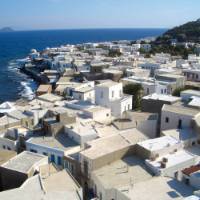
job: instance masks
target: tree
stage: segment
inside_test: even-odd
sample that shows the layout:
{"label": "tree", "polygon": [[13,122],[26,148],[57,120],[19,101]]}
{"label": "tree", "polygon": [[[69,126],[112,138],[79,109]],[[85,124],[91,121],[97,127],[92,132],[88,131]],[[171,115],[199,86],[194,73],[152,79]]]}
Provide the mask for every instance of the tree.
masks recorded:
{"label": "tree", "polygon": [[141,108],[141,101],[143,94],[143,89],[141,85],[142,84],[127,84],[123,89],[125,94],[133,95],[133,109],[138,110]]}
{"label": "tree", "polygon": [[184,91],[184,88],[179,88],[175,89],[172,95],[178,97],[180,97],[181,92]]}
{"label": "tree", "polygon": [[111,49],[110,48],[108,56],[111,57],[119,57],[123,54],[118,50],[115,50]]}
{"label": "tree", "polygon": [[194,86],[190,85],[186,85],[185,87],[181,88],[179,88],[175,89],[172,95],[175,96],[180,97],[182,91],[187,90],[195,90],[199,91],[199,89]]}

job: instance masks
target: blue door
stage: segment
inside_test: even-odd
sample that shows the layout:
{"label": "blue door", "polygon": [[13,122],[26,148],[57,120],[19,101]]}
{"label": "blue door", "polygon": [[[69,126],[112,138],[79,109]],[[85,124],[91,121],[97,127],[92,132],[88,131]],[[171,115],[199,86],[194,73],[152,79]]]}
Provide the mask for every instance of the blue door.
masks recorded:
{"label": "blue door", "polygon": [[52,153],[51,158],[51,162],[55,163],[55,157]]}

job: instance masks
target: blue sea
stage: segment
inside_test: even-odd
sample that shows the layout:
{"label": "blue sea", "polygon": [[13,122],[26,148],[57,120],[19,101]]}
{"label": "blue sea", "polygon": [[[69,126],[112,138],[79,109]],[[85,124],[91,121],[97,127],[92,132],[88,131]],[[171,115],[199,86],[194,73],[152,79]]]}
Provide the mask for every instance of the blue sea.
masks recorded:
{"label": "blue sea", "polygon": [[35,82],[25,75],[20,73],[17,69],[16,63],[16,59],[20,59],[26,57],[32,48],[33,49],[42,50],[47,47],[53,47],[66,44],[77,44],[89,42],[101,42],[105,41],[126,40],[134,40],[143,38],[147,37],[158,36],[165,32],[167,29],[89,29],[85,30],[59,30],[37,31],[19,31],[7,33],[0,33],[0,102],[5,101],[13,101],[21,97],[27,97],[32,95],[37,86]]}

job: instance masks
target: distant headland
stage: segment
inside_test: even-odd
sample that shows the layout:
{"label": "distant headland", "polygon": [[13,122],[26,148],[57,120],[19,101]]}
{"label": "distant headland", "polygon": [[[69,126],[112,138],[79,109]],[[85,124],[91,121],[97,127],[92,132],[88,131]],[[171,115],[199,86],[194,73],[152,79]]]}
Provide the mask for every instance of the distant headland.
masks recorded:
{"label": "distant headland", "polygon": [[10,27],[2,27],[4,28],[0,28],[0,32],[15,32],[13,31],[15,30]]}

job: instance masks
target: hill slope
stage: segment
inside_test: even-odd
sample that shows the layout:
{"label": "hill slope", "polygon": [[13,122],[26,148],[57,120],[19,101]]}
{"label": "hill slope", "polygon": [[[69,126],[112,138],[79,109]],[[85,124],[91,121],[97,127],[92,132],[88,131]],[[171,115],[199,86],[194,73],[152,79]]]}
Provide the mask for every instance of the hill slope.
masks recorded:
{"label": "hill slope", "polygon": [[169,30],[160,37],[157,38],[157,42],[163,42],[165,43],[171,41],[173,39],[177,40],[179,42],[187,42],[185,41],[194,42],[200,42],[200,19],[198,19],[198,20],[186,23],[186,24],[176,27],[170,30]]}
{"label": "hill slope", "polygon": [[0,28],[0,32],[12,32],[15,31],[11,28],[9,27],[5,27],[1,29]]}

